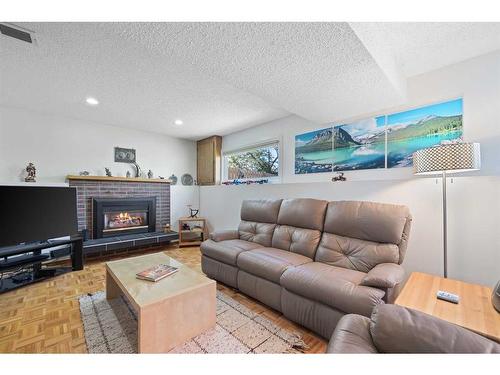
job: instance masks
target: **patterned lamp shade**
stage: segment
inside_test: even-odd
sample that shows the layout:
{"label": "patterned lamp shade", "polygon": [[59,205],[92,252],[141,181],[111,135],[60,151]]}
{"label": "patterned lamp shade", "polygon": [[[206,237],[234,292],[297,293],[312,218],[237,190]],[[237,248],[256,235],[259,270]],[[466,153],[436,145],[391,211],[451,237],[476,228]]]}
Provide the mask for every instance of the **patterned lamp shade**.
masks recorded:
{"label": "patterned lamp shade", "polygon": [[449,173],[453,173],[480,169],[480,143],[454,143],[423,149],[418,151],[413,154],[413,160],[414,174],[419,175],[432,174],[436,174],[444,172]]}

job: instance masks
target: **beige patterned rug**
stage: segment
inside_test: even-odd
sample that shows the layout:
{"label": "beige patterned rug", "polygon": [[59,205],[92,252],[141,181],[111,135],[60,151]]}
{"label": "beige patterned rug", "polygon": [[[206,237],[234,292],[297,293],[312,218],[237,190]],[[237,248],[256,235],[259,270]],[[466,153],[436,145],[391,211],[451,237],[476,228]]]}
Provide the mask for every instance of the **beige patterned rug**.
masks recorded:
{"label": "beige patterned rug", "polygon": [[[173,349],[170,353],[232,353],[236,354],[249,353],[300,353],[306,346],[299,334],[281,328],[269,320],[255,313],[240,303],[217,290],[217,323],[215,328],[196,337],[179,347]],[[135,313],[123,298],[118,298],[110,301],[106,300],[104,291],[90,295],[86,295],[79,298],[82,319],[87,347],[89,353],[137,353],[137,321]]]}

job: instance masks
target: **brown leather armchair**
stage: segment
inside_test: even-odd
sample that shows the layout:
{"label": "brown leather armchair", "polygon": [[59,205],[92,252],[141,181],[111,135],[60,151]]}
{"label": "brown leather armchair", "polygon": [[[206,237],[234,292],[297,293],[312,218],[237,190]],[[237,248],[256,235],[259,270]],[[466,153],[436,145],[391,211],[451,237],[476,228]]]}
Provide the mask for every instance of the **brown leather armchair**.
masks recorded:
{"label": "brown leather armchair", "polygon": [[374,310],[370,318],[354,314],[345,315],[339,322],[332,336],[327,349],[327,353],[414,353],[500,353],[500,344],[490,340],[469,330],[427,314],[414,310],[395,305],[379,305]]}

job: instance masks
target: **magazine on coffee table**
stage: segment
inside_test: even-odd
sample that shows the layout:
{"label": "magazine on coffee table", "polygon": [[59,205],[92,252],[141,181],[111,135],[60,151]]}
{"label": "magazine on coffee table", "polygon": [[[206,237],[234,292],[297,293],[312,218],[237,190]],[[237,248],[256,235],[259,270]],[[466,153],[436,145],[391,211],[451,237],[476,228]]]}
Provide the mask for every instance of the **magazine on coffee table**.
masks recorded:
{"label": "magazine on coffee table", "polygon": [[147,269],[135,275],[139,279],[155,282],[160,280],[178,271],[178,268],[170,266],[166,264],[160,264],[153,267]]}

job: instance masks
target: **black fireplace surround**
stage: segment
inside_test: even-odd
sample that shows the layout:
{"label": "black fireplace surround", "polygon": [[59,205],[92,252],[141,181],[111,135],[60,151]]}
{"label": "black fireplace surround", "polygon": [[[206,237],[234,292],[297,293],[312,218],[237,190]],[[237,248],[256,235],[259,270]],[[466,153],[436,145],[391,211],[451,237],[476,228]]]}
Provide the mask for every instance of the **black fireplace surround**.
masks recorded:
{"label": "black fireplace surround", "polygon": [[154,232],[156,228],[156,197],[145,197],[143,198],[93,198],[93,238],[95,239],[127,234],[132,234]]}

